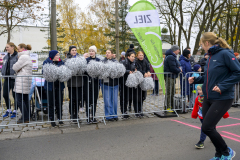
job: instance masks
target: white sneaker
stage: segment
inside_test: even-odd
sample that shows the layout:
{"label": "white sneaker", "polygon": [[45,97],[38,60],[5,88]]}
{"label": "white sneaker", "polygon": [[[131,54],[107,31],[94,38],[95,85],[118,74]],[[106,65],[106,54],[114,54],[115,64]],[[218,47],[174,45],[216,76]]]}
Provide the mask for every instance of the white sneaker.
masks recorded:
{"label": "white sneaker", "polygon": [[80,112],[83,113],[85,112],[84,108],[80,108]]}

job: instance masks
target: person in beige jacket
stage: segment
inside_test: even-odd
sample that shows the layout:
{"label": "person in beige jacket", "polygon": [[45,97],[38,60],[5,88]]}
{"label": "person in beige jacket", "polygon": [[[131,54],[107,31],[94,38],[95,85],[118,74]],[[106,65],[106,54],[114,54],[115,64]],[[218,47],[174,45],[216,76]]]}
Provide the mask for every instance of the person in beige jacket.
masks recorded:
{"label": "person in beige jacket", "polygon": [[31,47],[30,45],[20,44],[18,46],[18,61],[13,65],[13,69],[16,73],[17,77],[16,76],[14,91],[16,92],[17,98],[17,103],[22,113],[22,117],[19,119],[17,123],[28,123],[30,118],[30,112],[29,99],[29,95],[31,86],[32,76],[31,78],[32,72],[32,61],[30,57],[30,53]]}

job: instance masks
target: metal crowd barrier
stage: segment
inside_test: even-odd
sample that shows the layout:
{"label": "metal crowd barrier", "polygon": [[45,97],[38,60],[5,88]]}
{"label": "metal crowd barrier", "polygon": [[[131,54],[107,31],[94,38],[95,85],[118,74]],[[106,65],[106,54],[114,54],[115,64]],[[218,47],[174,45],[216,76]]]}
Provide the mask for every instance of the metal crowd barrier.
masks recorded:
{"label": "metal crowd barrier", "polygon": [[[109,85],[101,82],[106,82],[106,80],[95,79],[93,84],[93,79],[89,79],[87,75],[81,76],[76,76],[77,80],[70,79],[68,82],[64,82],[65,86],[64,90],[62,91],[58,88],[61,88],[61,83],[53,82],[52,86],[54,90],[50,91],[51,85],[48,83],[45,87],[48,89],[44,89],[44,83],[45,81],[42,75],[24,76],[17,76],[23,81],[28,81],[30,93],[26,95],[22,93],[16,93],[13,89],[18,85],[18,88],[24,88],[24,83],[22,83],[22,87],[18,84],[13,84],[14,79],[16,79],[16,76],[1,76],[1,87],[8,91],[3,91],[4,95],[4,98],[2,97],[0,113],[0,126],[19,125],[17,122],[22,117],[26,117],[22,124],[49,123],[53,122],[66,123],[77,123],[79,127],[81,122],[85,122],[96,123],[95,119],[104,122],[106,125],[106,120],[110,121],[114,120],[139,117],[140,118],[154,116],[154,112],[159,112],[170,111],[167,109],[170,109],[176,113],[182,110],[182,98],[180,95],[180,74],[177,78],[173,78],[171,73],[159,73],[165,81],[164,85],[166,86],[165,95],[163,92],[162,86],[160,86],[159,81],[154,82],[159,86],[155,91],[151,90],[143,92],[140,87],[134,88],[129,88],[125,86],[125,81],[122,77],[114,81],[118,84]],[[16,110],[17,112],[16,118],[11,118],[12,113],[7,117],[3,117],[7,110],[7,108],[12,111]],[[28,97],[29,102],[25,108],[24,103],[25,98]],[[16,97],[21,97],[22,100],[20,105],[16,103],[18,98]],[[54,111],[53,118],[49,115]],[[6,97],[7,93],[12,96]],[[26,115],[23,113],[29,113]],[[28,110],[28,112],[23,111]]]}
{"label": "metal crowd barrier", "polygon": [[[181,72],[177,77],[171,73],[153,73],[152,75],[156,87],[152,90],[142,91],[140,87],[134,88],[129,88],[125,86],[125,79],[123,78],[115,79],[111,85],[108,83],[110,79],[91,79],[86,75],[73,77],[68,82],[64,82],[65,88],[61,90],[62,83],[58,82],[49,83],[44,87],[44,83],[45,81],[42,75],[24,76],[18,76],[17,78],[28,84],[29,94],[19,93],[13,92],[18,82],[12,83],[17,76],[1,76],[1,94],[0,123],[0,127],[15,125],[21,125],[17,123],[21,117],[25,117],[25,121],[20,124],[34,124],[39,123],[44,124],[53,122],[64,123],[77,123],[79,128],[81,123],[86,124],[96,123],[100,121],[106,124],[106,121],[116,121],[120,119],[136,118],[153,117],[155,112],[168,112],[172,111],[177,114],[193,109],[194,102],[193,89],[195,86],[188,84],[188,77],[192,76],[193,73],[188,73],[184,76]],[[16,110],[17,112],[16,118],[11,118],[12,114],[7,117],[3,117],[8,108],[12,111]],[[239,104],[239,83],[235,85],[236,91],[234,104]],[[18,83],[18,89],[26,87],[26,83],[22,83],[20,86]],[[164,83],[160,83],[155,77],[161,77]],[[24,107],[24,100],[30,102]],[[189,106],[192,99],[193,105]],[[164,92],[163,85],[165,88],[165,95]],[[20,96],[21,101],[18,100]],[[51,92],[51,88],[54,88]]]}

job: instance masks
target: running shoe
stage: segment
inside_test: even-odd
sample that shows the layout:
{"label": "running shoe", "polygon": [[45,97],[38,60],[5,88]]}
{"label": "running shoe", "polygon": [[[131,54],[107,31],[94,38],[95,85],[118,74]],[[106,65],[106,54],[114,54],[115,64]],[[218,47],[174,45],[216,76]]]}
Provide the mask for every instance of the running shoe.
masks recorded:
{"label": "running shoe", "polygon": [[200,141],[196,144],[195,143],[195,147],[199,149],[203,149],[204,147],[204,143]]}
{"label": "running shoe", "polygon": [[228,147],[229,151],[229,155],[227,156],[222,155],[221,160],[232,160],[232,158],[234,158],[236,154],[235,150],[234,152],[230,147]]}

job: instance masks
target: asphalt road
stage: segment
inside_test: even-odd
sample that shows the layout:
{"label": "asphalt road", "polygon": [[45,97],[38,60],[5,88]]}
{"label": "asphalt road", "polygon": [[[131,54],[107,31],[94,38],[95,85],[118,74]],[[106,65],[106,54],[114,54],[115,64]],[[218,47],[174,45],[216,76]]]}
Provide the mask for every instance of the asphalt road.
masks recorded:
{"label": "asphalt road", "polygon": [[[105,126],[100,123],[97,130],[95,125],[84,126],[80,129],[63,134],[46,135],[42,136],[9,140],[0,141],[0,160],[10,160],[14,159],[21,160],[75,160],[108,160],[112,159],[119,160],[208,160],[214,156],[214,149],[213,145],[207,137],[204,149],[195,149],[194,145],[199,141],[200,132],[199,128],[201,125],[199,120],[191,119],[189,114],[187,115],[183,115],[183,117],[170,119],[150,118],[146,118],[139,120],[130,120],[118,122],[113,122],[109,123]],[[227,144],[237,152],[237,154],[234,160],[240,160],[240,112],[230,113],[231,118],[221,120],[218,126],[220,126],[218,129],[223,136],[224,134]]]}

